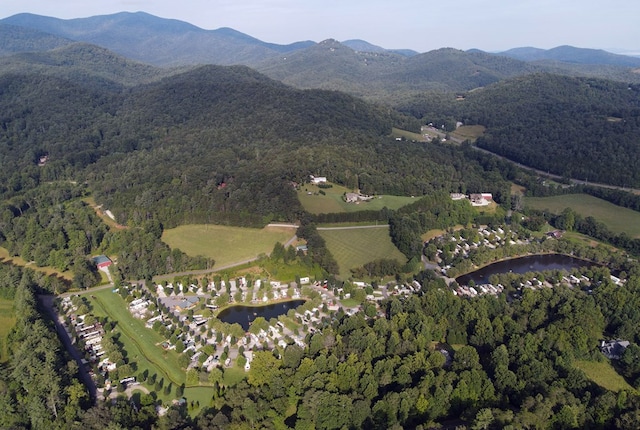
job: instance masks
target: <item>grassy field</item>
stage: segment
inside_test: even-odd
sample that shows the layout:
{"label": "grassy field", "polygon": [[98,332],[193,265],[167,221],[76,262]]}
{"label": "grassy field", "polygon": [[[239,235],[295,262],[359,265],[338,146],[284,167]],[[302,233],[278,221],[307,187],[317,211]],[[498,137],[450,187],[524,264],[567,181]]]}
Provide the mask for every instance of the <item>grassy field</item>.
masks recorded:
{"label": "grassy field", "polygon": [[9,333],[15,324],[16,320],[13,309],[13,300],[0,299],[0,363],[6,362],[8,360],[7,339]]}
{"label": "grassy field", "polygon": [[598,385],[610,391],[617,392],[624,390],[635,392],[632,386],[628,384],[624,378],[619,374],[615,370],[610,363],[606,362],[575,361],[574,366],[584,372],[588,378]]}
{"label": "grassy field", "polygon": [[479,137],[483,135],[485,130],[485,127],[481,125],[476,125],[464,126],[465,125],[458,127],[455,131],[450,133],[452,137],[465,140],[469,139],[472,143]]}
{"label": "grassy field", "polygon": [[8,250],[5,248],[0,247],[0,262],[8,263],[19,266],[31,268],[31,269],[50,275],[62,278],[69,281],[73,281],[73,272],[69,271],[61,272],[51,267],[37,267],[34,263],[26,262],[23,258],[19,257],[10,256]]}
{"label": "grassy field", "polygon": [[624,232],[630,236],[636,238],[640,237],[640,212],[618,206],[601,199],[585,194],[571,194],[558,196],[539,198],[527,197],[525,200],[525,205],[530,208],[541,210],[548,210],[554,213],[561,213],[565,208],[569,207],[584,217],[591,216],[603,223],[613,232],[618,234]]}
{"label": "grassy field", "polygon": [[[165,385],[172,382],[174,389],[171,394],[175,396],[175,387],[185,382],[186,373],[178,365],[178,354],[174,351],[165,351],[159,344],[166,340],[155,332],[146,328],[143,321],[134,318],[129,311],[126,302],[117,294],[109,289],[93,292],[89,298],[93,307],[92,313],[96,316],[106,316],[109,321],[116,322],[115,330],[121,333],[119,340],[124,345],[129,361],[137,364],[136,375],[147,369],[150,375],[157,374],[157,380],[164,379]],[[159,397],[164,397],[164,393],[158,393]]]}
{"label": "grassy field", "polygon": [[325,239],[328,248],[340,266],[340,277],[347,279],[350,275],[350,269],[361,266],[366,263],[378,259],[396,259],[404,264],[407,258],[395,247],[391,241],[388,228],[362,228],[331,230],[319,230],[320,235]]}
{"label": "grassy field", "polygon": [[295,235],[295,229],[278,227],[267,227],[260,229],[222,226],[218,225],[197,225],[185,225],[164,231],[162,240],[172,248],[177,248],[191,256],[202,255],[214,259],[217,267],[239,262],[256,257],[262,253],[267,254],[271,252],[276,242],[285,243]]}
{"label": "grassy field", "polygon": [[[354,212],[366,210],[379,210],[386,206],[388,209],[397,209],[415,201],[415,198],[409,197],[385,195],[377,196],[369,201],[357,203],[346,203],[343,199],[344,193],[353,191],[341,186],[333,184],[333,188],[319,188],[315,185],[309,184],[305,184],[298,190],[298,199],[306,210],[313,214]],[[325,195],[320,194],[320,191],[324,191]]]}

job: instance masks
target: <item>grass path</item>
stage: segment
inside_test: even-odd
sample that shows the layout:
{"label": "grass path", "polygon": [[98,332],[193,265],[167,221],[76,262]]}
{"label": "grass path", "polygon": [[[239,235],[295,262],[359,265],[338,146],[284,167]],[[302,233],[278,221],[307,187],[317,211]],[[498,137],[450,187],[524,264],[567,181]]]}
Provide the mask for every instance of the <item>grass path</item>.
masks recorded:
{"label": "grass path", "polygon": [[36,265],[32,262],[28,262],[20,257],[11,256],[6,248],[0,247],[0,262],[12,264],[17,266],[26,267],[39,272],[45,273],[46,275],[59,277],[67,281],[72,281],[74,276],[73,272],[69,271],[61,272],[54,268],[48,266],[40,267]]}
{"label": "grass path", "polygon": [[13,301],[6,299],[0,299],[0,363],[7,361],[9,358],[7,347],[7,337],[16,322],[16,319],[13,308]]}

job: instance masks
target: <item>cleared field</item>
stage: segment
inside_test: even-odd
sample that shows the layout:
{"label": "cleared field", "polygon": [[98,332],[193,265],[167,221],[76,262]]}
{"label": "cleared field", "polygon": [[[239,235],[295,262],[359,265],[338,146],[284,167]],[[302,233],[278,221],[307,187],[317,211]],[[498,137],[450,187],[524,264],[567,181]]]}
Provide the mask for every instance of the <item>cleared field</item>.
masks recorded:
{"label": "cleared field", "polygon": [[73,281],[73,272],[69,271],[61,272],[51,267],[46,266],[44,267],[39,267],[32,263],[26,261],[20,257],[10,256],[8,251],[6,248],[0,247],[0,262],[9,263],[15,265],[29,268],[46,274],[62,278],[68,281]]}
{"label": "cleared field", "polygon": [[395,137],[404,137],[405,139],[419,141],[425,141],[425,139],[422,134],[418,133],[416,133],[394,127],[392,130],[392,136]]}
{"label": "cleared field", "polygon": [[[116,322],[115,331],[120,332],[119,341],[123,344],[130,362],[135,362],[137,366],[136,375],[147,369],[150,375],[157,374],[157,380],[164,379],[165,385],[171,382],[174,388],[185,382],[186,374],[180,367],[178,363],[178,354],[174,351],[165,351],[160,345],[165,339],[152,330],[146,328],[143,321],[134,318],[129,311],[127,303],[118,294],[114,293],[109,289],[92,292],[89,299],[93,307],[92,313],[97,316],[106,316],[109,321]],[[163,397],[163,393],[158,393],[159,397]]]}
{"label": "cleared field", "polygon": [[[351,190],[341,186],[333,184],[332,188],[320,188],[315,185],[309,184],[304,184],[298,191],[298,199],[306,210],[313,214],[354,212],[366,210],[379,210],[386,206],[388,209],[397,209],[415,201],[415,198],[409,197],[385,195],[377,196],[370,200],[365,202],[353,203],[344,202],[343,195]],[[319,192],[324,192],[324,195]]]}
{"label": "cleared field", "polygon": [[617,373],[610,363],[606,362],[575,361],[574,366],[584,372],[588,378],[598,385],[606,389],[614,392],[618,392],[622,390],[635,391],[626,381],[621,375]]}
{"label": "cleared field", "polygon": [[5,362],[9,359],[7,344],[7,338],[9,333],[15,324],[16,320],[13,309],[13,300],[0,299],[0,363]]}
{"label": "cleared field", "polygon": [[366,263],[378,259],[395,259],[399,261],[403,264],[406,262],[406,258],[395,246],[391,241],[388,227],[381,227],[377,228],[361,228],[326,230],[319,230],[319,232],[326,242],[328,248],[338,263],[340,268],[340,276],[345,279],[350,276],[350,269],[361,266]]}
{"label": "cleared field", "polygon": [[474,125],[466,126],[464,125],[459,127],[454,131],[450,133],[451,136],[458,139],[467,140],[467,139],[473,142],[479,137],[483,135],[485,130],[485,127],[481,125]]}
{"label": "cleared field", "polygon": [[640,237],[640,212],[618,206],[604,200],[585,194],[571,194],[565,195],[540,198],[527,197],[525,200],[525,205],[530,208],[541,210],[548,210],[557,214],[561,213],[565,208],[569,207],[584,217],[592,216],[598,221],[604,223],[613,233],[626,233],[632,237]]}
{"label": "cleared field", "polygon": [[194,256],[200,255],[214,259],[217,267],[239,262],[254,258],[263,253],[267,254],[271,252],[276,242],[285,243],[295,235],[295,229],[279,227],[266,227],[261,229],[234,227],[215,225],[207,225],[196,224],[192,225],[184,225],[173,229],[165,230],[161,239],[172,248],[177,248],[189,255]]}

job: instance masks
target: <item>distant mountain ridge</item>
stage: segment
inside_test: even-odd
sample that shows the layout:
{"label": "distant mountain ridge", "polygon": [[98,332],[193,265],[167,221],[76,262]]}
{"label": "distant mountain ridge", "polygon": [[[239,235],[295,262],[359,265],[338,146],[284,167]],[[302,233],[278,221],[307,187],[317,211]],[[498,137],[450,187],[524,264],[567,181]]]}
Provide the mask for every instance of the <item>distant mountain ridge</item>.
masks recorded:
{"label": "distant mountain ridge", "polygon": [[310,41],[297,42],[289,45],[280,45],[264,42],[230,28],[223,28],[216,30],[205,30],[183,21],[161,18],[142,12],[121,12],[116,14],[66,20],[30,14],[19,14],[3,19],[0,23],[33,29],[76,41],[86,42],[98,45],[135,60],[155,65],[170,66],[193,64],[250,64],[281,53],[304,48],[315,43]]}
{"label": "distant mountain ridge", "polygon": [[586,64],[609,65],[627,67],[640,67],[640,58],[630,56],[611,53],[603,50],[595,49],[579,48],[565,45],[546,50],[532,47],[525,47],[515,48],[496,54],[528,62],[535,61],[548,60],[559,61],[569,63]]}

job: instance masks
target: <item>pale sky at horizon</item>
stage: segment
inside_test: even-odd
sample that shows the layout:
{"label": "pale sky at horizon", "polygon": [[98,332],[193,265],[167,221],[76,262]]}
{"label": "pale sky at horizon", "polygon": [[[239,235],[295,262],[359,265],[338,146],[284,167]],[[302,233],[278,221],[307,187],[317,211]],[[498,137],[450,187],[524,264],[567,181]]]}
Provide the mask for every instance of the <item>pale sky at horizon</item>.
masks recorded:
{"label": "pale sky at horizon", "polygon": [[421,0],[188,0],[181,2],[163,0],[0,0],[0,19],[25,12],[65,19],[104,15],[125,11],[143,11],[159,17],[177,19],[210,30],[222,27],[230,27],[266,42],[285,44],[303,40],[321,41],[330,38],[340,40],[361,39],[388,49],[405,48],[423,52],[444,47],[463,49],[477,48],[487,51],[501,51],[516,47],[530,46],[546,49],[562,45],[609,50],[615,52],[640,54],[640,0],[610,0],[606,2],[591,0],[452,0],[445,2]]}

